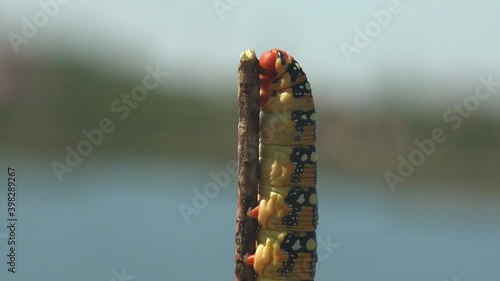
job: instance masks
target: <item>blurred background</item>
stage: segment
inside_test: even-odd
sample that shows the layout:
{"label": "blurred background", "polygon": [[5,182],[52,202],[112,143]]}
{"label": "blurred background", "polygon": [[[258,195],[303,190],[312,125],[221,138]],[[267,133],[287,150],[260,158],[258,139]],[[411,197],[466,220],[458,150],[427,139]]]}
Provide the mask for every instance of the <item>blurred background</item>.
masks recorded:
{"label": "blurred background", "polygon": [[16,274],[7,271],[8,228],[0,227],[0,280],[233,280],[236,197],[236,178],[230,167],[237,158],[237,68],[241,51],[252,47],[259,54],[276,47],[285,50],[300,62],[311,82],[318,115],[318,137],[320,217],[317,280],[408,280],[431,281],[499,280],[500,272],[500,200],[500,112],[499,2],[495,1],[332,1],[304,2],[223,0],[191,1],[0,0],[0,213],[1,224],[7,225],[7,166],[17,170],[17,247]]}

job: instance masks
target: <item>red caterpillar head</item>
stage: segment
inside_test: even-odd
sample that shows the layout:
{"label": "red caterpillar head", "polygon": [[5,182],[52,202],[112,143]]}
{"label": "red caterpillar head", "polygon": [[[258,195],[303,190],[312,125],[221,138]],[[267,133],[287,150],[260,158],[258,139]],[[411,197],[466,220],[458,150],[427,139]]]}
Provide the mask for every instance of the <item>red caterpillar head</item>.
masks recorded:
{"label": "red caterpillar head", "polygon": [[269,88],[273,81],[274,80],[286,71],[290,58],[288,54],[284,51],[275,48],[262,54],[259,62],[260,66],[260,83],[262,88]]}

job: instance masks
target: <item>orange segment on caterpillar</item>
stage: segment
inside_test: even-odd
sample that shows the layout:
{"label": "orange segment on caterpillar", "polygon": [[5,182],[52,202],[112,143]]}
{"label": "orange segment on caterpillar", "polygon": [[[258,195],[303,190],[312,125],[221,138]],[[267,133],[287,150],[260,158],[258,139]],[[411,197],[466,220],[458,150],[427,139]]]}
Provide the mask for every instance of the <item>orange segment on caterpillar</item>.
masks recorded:
{"label": "orange segment on caterpillar", "polygon": [[254,267],[258,281],[271,280],[314,280],[317,260],[316,230],[318,221],[318,202],[316,190],[317,173],[316,136],[316,115],[311,88],[306,75],[296,60],[285,52],[278,49],[273,49],[264,53],[260,59],[260,104],[261,108],[260,123],[260,158],[259,205],[248,211],[248,217],[257,219],[259,226],[256,244],[256,252],[246,257],[245,262]]}

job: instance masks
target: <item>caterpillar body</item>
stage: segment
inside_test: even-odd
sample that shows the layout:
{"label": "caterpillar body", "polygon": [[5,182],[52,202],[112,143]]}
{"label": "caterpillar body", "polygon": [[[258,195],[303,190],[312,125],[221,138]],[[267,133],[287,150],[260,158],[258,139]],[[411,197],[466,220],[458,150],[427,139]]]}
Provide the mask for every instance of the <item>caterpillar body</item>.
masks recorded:
{"label": "caterpillar body", "polygon": [[316,117],[311,88],[306,76],[296,59],[279,49],[272,49],[261,56],[259,64],[260,68],[260,153],[259,204],[256,208],[249,210],[249,217],[257,218],[259,225],[255,255],[247,256],[247,263],[253,266],[257,276],[257,281],[284,280],[314,280],[317,258],[316,230],[318,221],[318,203],[316,189],[317,176],[316,135]]}

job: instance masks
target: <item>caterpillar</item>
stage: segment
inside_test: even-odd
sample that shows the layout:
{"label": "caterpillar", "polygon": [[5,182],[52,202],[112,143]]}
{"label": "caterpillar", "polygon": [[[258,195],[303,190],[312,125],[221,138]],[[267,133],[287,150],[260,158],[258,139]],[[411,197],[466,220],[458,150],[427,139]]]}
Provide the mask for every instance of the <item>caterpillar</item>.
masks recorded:
{"label": "caterpillar", "polygon": [[318,222],[318,202],[316,190],[317,175],[316,136],[316,115],[311,88],[306,75],[297,61],[281,49],[273,49],[264,53],[260,59],[260,130],[259,157],[260,169],[258,206],[248,211],[248,216],[257,219],[259,226],[256,242],[256,252],[246,257],[246,263],[253,266],[258,281],[283,280],[313,280],[316,272],[317,255],[316,230]]}

